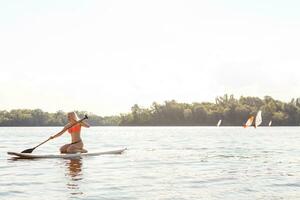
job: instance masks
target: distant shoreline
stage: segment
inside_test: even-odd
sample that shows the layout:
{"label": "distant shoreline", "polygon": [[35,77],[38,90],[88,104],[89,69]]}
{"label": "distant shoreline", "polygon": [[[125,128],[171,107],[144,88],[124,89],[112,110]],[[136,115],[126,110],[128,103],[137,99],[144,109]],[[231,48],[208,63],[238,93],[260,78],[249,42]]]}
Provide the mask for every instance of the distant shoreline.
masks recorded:
{"label": "distant shoreline", "polygon": [[[89,117],[88,122],[93,126],[212,126],[216,126],[218,122],[222,121],[221,126],[240,126],[244,125],[249,117],[254,117],[261,110],[262,122],[261,126],[266,126],[271,123],[274,126],[300,126],[300,98],[293,99],[289,102],[284,102],[276,100],[269,96],[266,96],[262,99],[255,97],[241,97],[237,99],[232,95],[225,95],[221,97],[216,97],[215,103],[208,102],[194,103],[179,103],[174,100],[166,101],[162,104],[154,103],[148,108],[142,108],[136,104],[131,107],[131,112],[113,116],[98,116],[92,113],[88,113],[84,111],[75,111],[81,118],[87,113]],[[8,111],[0,111],[0,127],[25,127],[46,126],[50,127],[55,126],[63,126],[68,123],[65,111],[59,111],[55,113],[44,112],[40,109],[16,109]]]}

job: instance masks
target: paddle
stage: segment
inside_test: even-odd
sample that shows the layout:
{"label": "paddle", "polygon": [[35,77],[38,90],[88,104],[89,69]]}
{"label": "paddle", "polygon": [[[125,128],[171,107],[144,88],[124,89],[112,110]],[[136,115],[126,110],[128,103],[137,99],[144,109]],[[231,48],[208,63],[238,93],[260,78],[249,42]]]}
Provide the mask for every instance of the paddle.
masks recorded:
{"label": "paddle", "polygon": [[[22,153],[32,153],[34,149],[35,149],[45,143],[52,139],[51,136],[50,138],[41,143],[33,148],[29,149],[27,149],[21,152]],[[88,119],[88,117],[86,114],[85,117],[71,125],[69,128],[70,128],[81,122],[86,119]]]}

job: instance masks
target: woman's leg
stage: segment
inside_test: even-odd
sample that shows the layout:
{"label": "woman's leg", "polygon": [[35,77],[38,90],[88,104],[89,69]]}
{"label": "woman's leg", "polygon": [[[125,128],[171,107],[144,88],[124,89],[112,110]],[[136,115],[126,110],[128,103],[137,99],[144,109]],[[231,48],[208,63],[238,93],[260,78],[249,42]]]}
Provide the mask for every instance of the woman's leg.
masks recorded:
{"label": "woman's leg", "polygon": [[83,149],[83,144],[78,143],[76,144],[71,144],[67,149],[67,153],[79,153],[77,152],[83,153],[87,153],[87,150]]}
{"label": "woman's leg", "polygon": [[60,149],[60,152],[63,153],[67,153],[67,151],[68,147],[72,144],[67,144],[63,145]]}

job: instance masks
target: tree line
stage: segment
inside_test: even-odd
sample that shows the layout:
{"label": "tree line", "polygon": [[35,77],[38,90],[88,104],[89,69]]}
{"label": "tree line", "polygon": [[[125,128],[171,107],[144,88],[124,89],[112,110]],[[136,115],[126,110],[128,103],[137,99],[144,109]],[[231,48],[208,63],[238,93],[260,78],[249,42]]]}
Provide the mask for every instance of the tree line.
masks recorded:
{"label": "tree line", "polygon": [[269,96],[265,96],[263,99],[256,97],[241,97],[237,99],[232,95],[226,95],[216,98],[214,103],[208,102],[186,104],[188,103],[179,103],[174,100],[170,101],[165,101],[163,104],[153,103],[150,108],[141,108],[137,105],[134,105],[131,109],[131,113],[121,115],[121,117],[119,125],[130,126],[138,125],[143,126],[153,125],[166,126],[205,126],[215,126],[220,119],[222,120],[222,126],[242,126],[250,116],[255,116],[258,111],[261,110],[263,121],[262,125],[267,125],[272,120],[274,126],[296,126],[300,125],[300,98],[293,99],[288,103],[276,100]]}
{"label": "tree line", "polygon": [[[214,103],[210,102],[194,103],[179,103],[174,100],[166,101],[161,104],[155,102],[148,108],[142,108],[136,104],[131,108],[131,112],[114,116],[108,116],[102,117],[88,112],[89,117],[88,122],[93,126],[215,126],[221,118],[223,126],[242,126],[250,116],[255,116],[259,109],[262,111],[263,125],[267,125],[271,119],[274,126],[296,126],[300,125],[300,98],[293,99],[289,102],[284,102],[276,100],[269,96],[265,96],[263,99],[256,97],[241,97],[237,99],[232,95],[226,95],[216,98]],[[0,111],[0,126],[64,126],[67,122],[66,112],[58,111],[54,113],[45,112],[39,109],[29,110],[31,109],[15,109],[10,111]],[[76,111],[79,117],[83,117],[86,112],[82,111]]]}
{"label": "tree line", "polygon": [[[67,114],[62,111],[58,111],[54,113],[45,112],[40,109],[36,109],[32,110],[28,109],[14,109],[10,111],[0,111],[0,126],[63,126],[68,123],[67,118]],[[80,118],[83,118],[85,114],[88,114],[89,119],[88,120],[89,124],[93,126],[100,126],[119,125],[119,117],[115,116],[108,116],[104,117],[98,116],[94,114],[81,111],[76,111],[76,112]]]}

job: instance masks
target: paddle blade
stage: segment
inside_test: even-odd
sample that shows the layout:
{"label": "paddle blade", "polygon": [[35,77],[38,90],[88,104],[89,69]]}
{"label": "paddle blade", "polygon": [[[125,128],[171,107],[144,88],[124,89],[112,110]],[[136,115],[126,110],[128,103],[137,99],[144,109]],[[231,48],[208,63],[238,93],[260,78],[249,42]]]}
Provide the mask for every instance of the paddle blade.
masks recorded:
{"label": "paddle blade", "polygon": [[21,152],[22,153],[32,153],[35,148],[30,148],[32,149],[27,149]]}

